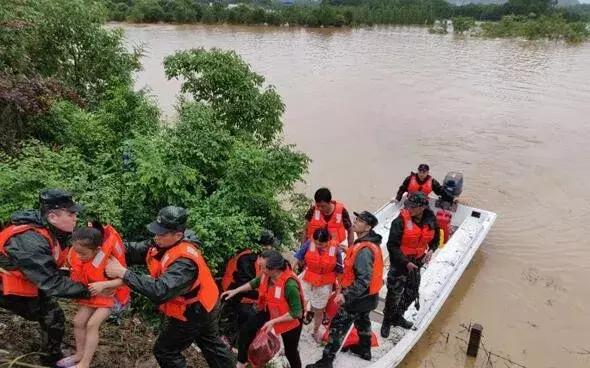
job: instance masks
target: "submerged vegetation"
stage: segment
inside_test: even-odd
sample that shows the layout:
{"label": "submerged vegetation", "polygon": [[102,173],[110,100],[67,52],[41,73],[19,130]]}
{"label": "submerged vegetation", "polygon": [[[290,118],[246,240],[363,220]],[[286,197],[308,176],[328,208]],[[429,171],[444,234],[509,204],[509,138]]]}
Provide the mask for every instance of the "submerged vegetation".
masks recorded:
{"label": "submerged vegetation", "polygon": [[460,6],[453,5],[443,0],[327,0],[286,5],[270,1],[240,1],[236,3],[189,0],[108,0],[109,19],[117,21],[144,22],[202,23],[209,24],[219,23],[253,25],[294,25],[314,27],[333,27],[373,25],[437,25],[431,30],[435,33],[446,33],[446,26],[441,29],[441,24],[448,24],[444,20],[452,20],[454,32],[462,34],[467,33],[490,37],[523,37],[529,39],[547,38],[554,39],[564,39],[571,42],[579,42],[588,38],[588,24],[590,20],[590,5],[581,5],[565,8],[557,7],[554,0],[510,0],[503,4],[472,4]]}
{"label": "submerged vegetation", "polygon": [[439,34],[447,34],[450,28],[456,34],[466,34],[480,36],[490,38],[509,38],[518,37],[530,40],[542,39],[557,40],[564,40],[569,43],[578,43],[587,40],[590,36],[590,29],[587,23],[583,22],[567,22],[563,17],[555,15],[548,15],[538,16],[533,15],[529,16],[504,16],[499,22],[477,22],[474,18],[466,17],[455,17],[450,21],[438,21],[429,29],[430,33]]}
{"label": "submerged vegetation", "polygon": [[500,22],[490,22],[481,24],[482,34],[487,37],[512,37],[516,36],[525,38],[531,40],[544,38],[557,40],[563,39],[571,43],[582,42],[590,37],[590,30],[585,22],[568,22],[562,17],[554,15],[543,15],[538,17],[508,16],[503,17]]}

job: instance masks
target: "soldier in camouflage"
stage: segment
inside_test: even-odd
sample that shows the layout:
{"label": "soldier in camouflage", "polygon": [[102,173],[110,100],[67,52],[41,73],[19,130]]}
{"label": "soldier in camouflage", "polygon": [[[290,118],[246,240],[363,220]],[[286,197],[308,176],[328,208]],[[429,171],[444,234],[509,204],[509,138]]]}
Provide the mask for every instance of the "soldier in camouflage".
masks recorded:
{"label": "soldier in camouflage", "polygon": [[[52,366],[62,357],[61,345],[64,334],[64,313],[54,298],[87,298],[91,296],[87,287],[82,284],[74,282],[66,275],[59,272],[59,266],[56,262],[55,253],[65,252],[69,237],[77,222],[77,213],[81,210],[81,206],[72,200],[71,194],[59,189],[47,189],[40,194],[40,210],[19,211],[11,217],[11,225],[4,229],[0,235],[3,250],[0,254],[0,272],[3,276],[0,285],[0,307],[10,311],[28,320],[39,322],[42,342],[41,350],[44,354],[41,358],[42,364]],[[10,280],[10,273],[21,272],[29,283],[34,284],[37,296],[25,296],[20,293],[17,286],[13,291],[6,285]],[[29,225],[31,229],[11,236],[14,227],[20,225]],[[57,248],[53,251],[48,239],[39,234],[46,230]]]}
{"label": "soldier in camouflage", "polygon": [[401,213],[392,221],[387,245],[390,261],[390,266],[387,278],[387,293],[384,310],[384,318],[381,329],[381,334],[383,338],[389,337],[391,326],[397,326],[407,329],[413,328],[413,324],[404,318],[404,313],[415,300],[417,310],[419,306],[418,294],[420,283],[420,268],[425,264],[429,263],[434,252],[437,249],[440,237],[440,230],[433,212],[429,207],[428,197],[422,192],[414,192],[409,195],[404,205],[407,212],[411,217],[408,221],[411,226],[427,232],[428,236],[424,235],[417,242],[425,242],[422,254],[409,254],[403,244],[408,243],[406,230],[408,226]]}
{"label": "soldier in camouflage", "polygon": [[[341,294],[336,299],[336,303],[343,303],[330,325],[329,340],[323,352],[322,358],[314,364],[307,365],[306,368],[332,368],[334,360],[352,324],[356,327],[359,337],[359,344],[351,347],[350,351],[366,360],[371,360],[371,329],[370,312],[376,308],[378,303],[378,293],[370,296],[369,289],[377,262],[370,248],[363,248],[358,253],[352,267],[354,271],[355,278],[351,286],[343,289]],[[379,220],[367,210],[358,214],[354,213],[357,217],[352,225],[352,229],[358,235],[350,251],[358,244],[364,242],[370,242],[380,247],[382,236],[373,231]]]}

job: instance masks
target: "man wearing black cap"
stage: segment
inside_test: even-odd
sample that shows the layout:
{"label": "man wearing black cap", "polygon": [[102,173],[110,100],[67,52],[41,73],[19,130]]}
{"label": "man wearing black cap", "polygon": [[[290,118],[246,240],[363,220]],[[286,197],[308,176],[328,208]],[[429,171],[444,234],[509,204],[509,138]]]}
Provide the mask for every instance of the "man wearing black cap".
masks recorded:
{"label": "man wearing black cap", "polygon": [[417,302],[420,282],[420,266],[429,263],[433,253],[438,248],[440,233],[434,212],[429,208],[428,196],[421,192],[414,192],[409,195],[405,202],[405,208],[401,210],[399,216],[392,221],[387,245],[390,261],[390,266],[387,278],[387,293],[384,310],[384,319],[382,323],[381,334],[384,338],[389,336],[391,325],[409,329],[414,325],[403,317],[408,307],[416,300]]}
{"label": "man wearing black cap", "polygon": [[432,191],[438,196],[443,195],[443,189],[440,183],[429,175],[429,166],[426,164],[420,164],[418,167],[417,173],[412,172],[408,177],[407,176],[399,188],[395,200],[399,202],[402,198],[403,194],[407,192],[409,194],[420,191],[428,196]]}
{"label": "man wearing black cap", "polygon": [[372,230],[378,223],[377,217],[367,211],[355,214],[356,218],[351,227],[358,237],[352,246],[347,249],[344,271],[341,283],[342,292],[337,294],[335,300],[341,307],[330,325],[328,345],[324,348],[322,358],[315,363],[307,365],[306,368],[333,368],[333,362],[346,334],[353,323],[357,330],[359,338],[359,344],[351,347],[350,351],[366,360],[371,360],[371,329],[370,312],[377,307],[379,291],[383,283],[383,260],[380,245],[382,237]]}
{"label": "man wearing black cap", "polygon": [[[221,284],[223,291],[235,289],[247,283],[261,275],[259,256],[261,252],[272,249],[278,246],[279,242],[272,231],[268,230],[263,230],[257,242],[260,247],[260,252],[255,252],[248,248],[242,251],[230,259],[227,263],[226,268]],[[254,304],[258,298],[258,290],[250,290],[234,297],[227,301],[222,314],[223,327],[222,329],[231,346],[235,346],[238,328],[245,323],[252,316],[256,314]]]}
{"label": "man wearing black cap", "polygon": [[209,366],[213,368],[224,368],[233,366],[233,362],[225,344],[219,338],[217,321],[219,292],[217,286],[205,261],[199,250],[200,244],[192,232],[185,229],[188,215],[184,208],[172,206],[161,209],[156,220],[146,227],[154,236],[153,241],[126,244],[127,264],[146,264],[150,275],[141,275],[127,269],[114,259],[110,259],[106,272],[109,277],[120,278],[135,291],[145,296],[158,305],[160,310],[166,317],[154,347],[154,354],[160,366],[164,368],[186,368],[186,362],[182,352],[194,342],[201,350]]}
{"label": "man wearing black cap", "polygon": [[58,271],[66,260],[68,239],[76,225],[78,212],[83,208],[73,201],[71,194],[61,189],[49,189],[41,192],[39,198],[40,209],[17,212],[11,216],[11,224],[0,233],[0,307],[11,311],[28,320],[39,322],[41,330],[41,350],[46,354],[41,357],[43,364],[52,366],[62,357],[61,344],[64,334],[64,314],[54,297],[71,298],[89,298],[90,294],[86,286],[75,282]]}

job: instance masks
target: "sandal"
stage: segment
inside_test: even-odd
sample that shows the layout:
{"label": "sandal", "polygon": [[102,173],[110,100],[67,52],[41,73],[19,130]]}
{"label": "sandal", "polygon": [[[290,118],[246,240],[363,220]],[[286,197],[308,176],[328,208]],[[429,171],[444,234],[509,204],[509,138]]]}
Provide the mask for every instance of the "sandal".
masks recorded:
{"label": "sandal", "polygon": [[313,311],[309,311],[305,313],[303,320],[303,324],[306,325],[310,324],[313,320],[314,316],[314,312]]}
{"label": "sandal", "polygon": [[56,366],[60,368],[70,368],[76,366],[78,362],[76,360],[74,355],[73,355],[63,358],[56,363]]}

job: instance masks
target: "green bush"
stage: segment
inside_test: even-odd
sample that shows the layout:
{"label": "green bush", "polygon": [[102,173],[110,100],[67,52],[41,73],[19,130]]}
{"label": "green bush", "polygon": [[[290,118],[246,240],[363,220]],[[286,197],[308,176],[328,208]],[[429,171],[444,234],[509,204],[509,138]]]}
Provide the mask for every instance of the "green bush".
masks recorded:
{"label": "green bush", "polygon": [[74,147],[69,147],[56,150],[38,141],[23,142],[18,154],[11,156],[0,153],[0,218],[4,224],[13,212],[22,208],[35,208],[38,204],[38,192],[45,187],[66,187],[83,196],[89,185],[88,174],[92,169],[85,161],[81,153]]}
{"label": "green bush", "polygon": [[586,40],[590,37],[590,32],[589,25],[584,22],[574,22],[572,23],[568,23],[567,28],[564,35],[566,41],[572,43],[578,43],[582,42]]}
{"label": "green bush", "polygon": [[276,91],[272,86],[263,88],[264,78],[260,75],[252,72],[247,64],[233,51],[226,52],[214,49],[210,51],[202,49],[182,51],[165,58],[164,63],[165,72],[168,78],[178,78],[184,80],[180,91],[190,94],[195,101],[205,103],[212,108],[218,121],[233,135],[246,137],[266,143],[274,140],[282,130],[281,117],[284,111],[284,105]]}
{"label": "green bush", "polygon": [[165,14],[164,10],[160,4],[158,0],[136,0],[131,8],[129,13],[128,20],[135,22],[156,22],[165,20]]}
{"label": "green bush", "polygon": [[187,23],[196,22],[200,20],[202,16],[202,12],[201,7],[192,0],[170,0],[166,1],[162,10],[164,12],[166,21],[170,21],[178,23]]}
{"label": "green bush", "polygon": [[470,30],[471,29],[475,26],[475,21],[473,18],[467,17],[454,17],[453,19],[452,17],[453,31],[456,33],[463,33]]}
{"label": "green bush", "polygon": [[29,38],[25,41],[27,45],[27,54],[35,71],[44,76],[55,78],[74,89],[87,101],[93,104],[97,102],[113,83],[130,83],[132,79],[132,72],[139,69],[140,50],[129,53],[122,42],[123,36],[122,30],[108,30],[102,27],[107,14],[100,2],[79,0],[41,0],[33,3],[40,9]]}
{"label": "green bush", "polygon": [[124,21],[127,19],[129,11],[129,5],[123,0],[123,2],[118,2],[112,1],[108,3],[108,19],[114,21]]}
{"label": "green bush", "polygon": [[[106,11],[101,2],[78,0],[42,0],[31,2],[9,0],[6,7],[0,7],[0,116],[3,121],[0,148],[6,152],[12,151],[21,140],[31,138],[50,143],[63,144],[64,120],[53,114],[49,114],[54,104],[65,100],[90,111],[96,110],[100,104],[113,97],[113,103],[122,100],[105,94],[124,93],[128,103],[142,98],[132,90],[133,73],[140,68],[139,59],[142,50],[136,48],[130,52],[123,43],[123,32],[117,29],[107,29],[103,27]],[[148,118],[144,116],[137,119]]]}
{"label": "green bush", "polygon": [[530,40],[543,39],[561,39],[572,43],[581,42],[588,39],[590,35],[587,24],[579,22],[568,23],[561,14],[548,16],[544,15],[538,17],[536,16],[532,18],[521,16],[509,16],[503,17],[501,21],[496,23],[487,22],[482,25],[482,34],[487,37],[522,37]]}

